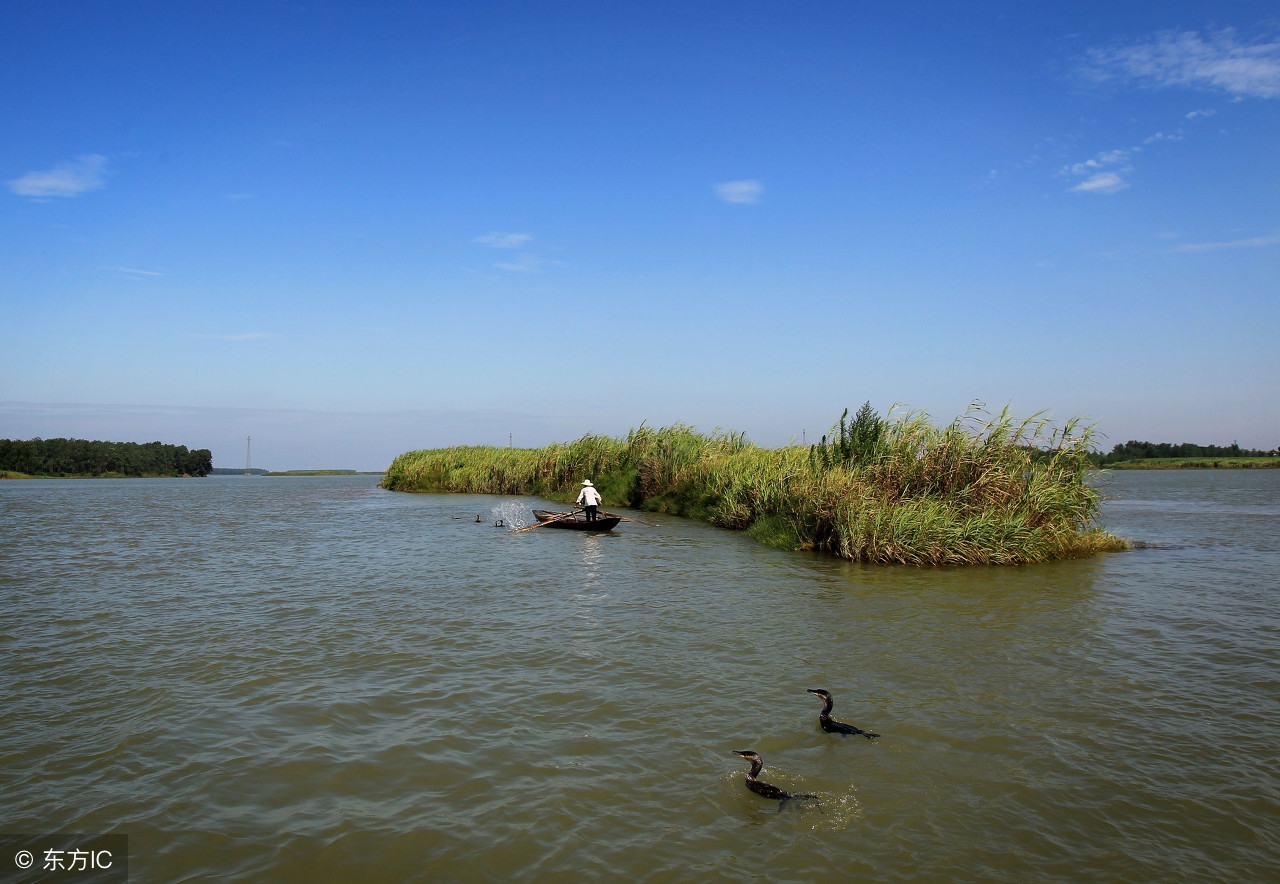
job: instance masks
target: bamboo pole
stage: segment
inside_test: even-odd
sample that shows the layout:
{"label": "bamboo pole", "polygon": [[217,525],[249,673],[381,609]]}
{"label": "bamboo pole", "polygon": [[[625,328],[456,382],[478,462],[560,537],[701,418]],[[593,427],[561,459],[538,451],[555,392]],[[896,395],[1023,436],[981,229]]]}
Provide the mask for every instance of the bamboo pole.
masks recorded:
{"label": "bamboo pole", "polygon": [[613,518],[617,518],[621,521],[636,523],[651,527],[660,527],[656,524],[620,516],[616,514],[601,510],[599,514]]}

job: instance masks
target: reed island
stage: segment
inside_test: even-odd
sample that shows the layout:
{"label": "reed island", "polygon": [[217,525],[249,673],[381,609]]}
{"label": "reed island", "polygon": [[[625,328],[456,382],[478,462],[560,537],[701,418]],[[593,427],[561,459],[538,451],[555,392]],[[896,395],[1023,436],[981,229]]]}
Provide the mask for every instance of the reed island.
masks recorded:
{"label": "reed island", "polygon": [[1101,496],[1084,481],[1093,468],[1089,460],[1090,428],[1073,419],[1058,427],[1040,415],[1018,421],[1006,409],[993,417],[975,407],[943,427],[919,411],[882,419],[867,402],[850,420],[847,409],[830,434],[812,446],[757,447],[740,433],[700,433],[683,424],[654,430],[642,424],[622,438],[593,435],[537,449],[464,446],[407,452],[394,459],[381,485],[396,491],[533,495],[568,502],[577,494],[582,478],[592,478],[608,504],[700,519],[728,529],[742,530],[758,541],[782,549],[819,551],[853,561],[921,565],[1033,563],[1130,548],[1129,543],[1097,525]]}

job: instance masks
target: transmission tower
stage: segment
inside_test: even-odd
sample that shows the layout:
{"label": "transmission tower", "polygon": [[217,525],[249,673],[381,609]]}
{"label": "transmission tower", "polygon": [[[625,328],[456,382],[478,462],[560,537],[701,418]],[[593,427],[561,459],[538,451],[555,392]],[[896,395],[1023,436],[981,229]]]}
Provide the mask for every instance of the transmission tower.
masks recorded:
{"label": "transmission tower", "polygon": [[251,476],[251,436],[246,436],[246,459],[245,476]]}

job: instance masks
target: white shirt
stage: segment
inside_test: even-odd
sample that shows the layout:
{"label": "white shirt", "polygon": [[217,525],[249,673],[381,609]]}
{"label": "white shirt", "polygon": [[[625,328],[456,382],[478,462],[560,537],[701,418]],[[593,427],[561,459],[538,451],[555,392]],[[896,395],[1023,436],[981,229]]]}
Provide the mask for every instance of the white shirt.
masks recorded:
{"label": "white shirt", "polygon": [[581,504],[598,506],[603,498],[593,486],[584,486],[577,498],[576,503]]}

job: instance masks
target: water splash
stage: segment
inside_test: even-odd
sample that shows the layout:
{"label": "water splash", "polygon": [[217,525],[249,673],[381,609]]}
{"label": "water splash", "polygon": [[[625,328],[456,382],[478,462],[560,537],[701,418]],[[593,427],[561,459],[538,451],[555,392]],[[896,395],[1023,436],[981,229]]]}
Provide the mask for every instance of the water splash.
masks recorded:
{"label": "water splash", "polygon": [[843,831],[858,823],[864,816],[863,808],[852,792],[836,792],[823,790],[812,793],[816,800],[803,808],[806,813],[805,821],[814,831]]}
{"label": "water splash", "polygon": [[503,525],[513,530],[533,524],[533,517],[527,503],[515,500],[509,500],[492,507],[492,514],[495,521],[501,520]]}

